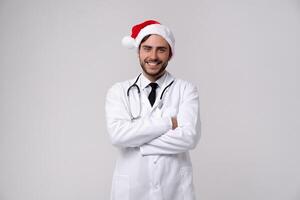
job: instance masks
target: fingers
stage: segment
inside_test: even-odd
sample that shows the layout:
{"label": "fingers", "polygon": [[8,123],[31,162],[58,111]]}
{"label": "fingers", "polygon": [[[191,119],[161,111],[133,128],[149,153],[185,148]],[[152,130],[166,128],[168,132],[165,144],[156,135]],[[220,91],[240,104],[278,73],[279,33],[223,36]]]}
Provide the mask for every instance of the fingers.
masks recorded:
{"label": "fingers", "polygon": [[172,123],[172,130],[176,129],[178,126],[177,117],[171,117]]}

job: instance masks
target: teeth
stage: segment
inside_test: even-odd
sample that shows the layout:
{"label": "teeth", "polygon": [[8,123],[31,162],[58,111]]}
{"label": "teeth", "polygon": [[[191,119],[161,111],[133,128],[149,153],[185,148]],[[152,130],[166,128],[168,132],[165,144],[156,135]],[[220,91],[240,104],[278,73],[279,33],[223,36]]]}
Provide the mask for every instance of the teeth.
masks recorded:
{"label": "teeth", "polygon": [[154,66],[158,64],[157,62],[148,62],[146,63],[152,66]]}

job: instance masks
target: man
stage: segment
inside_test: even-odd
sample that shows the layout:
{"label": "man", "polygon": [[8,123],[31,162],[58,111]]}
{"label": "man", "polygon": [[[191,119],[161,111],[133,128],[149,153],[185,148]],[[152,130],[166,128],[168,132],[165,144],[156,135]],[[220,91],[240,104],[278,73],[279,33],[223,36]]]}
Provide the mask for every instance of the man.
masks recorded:
{"label": "man", "polygon": [[131,80],[117,83],[109,89],[106,101],[106,110],[107,128],[113,145],[119,149],[120,155],[117,161],[113,179],[111,195],[112,200],[195,200],[192,173],[192,166],[188,150],[195,148],[198,141],[200,133],[198,93],[196,87],[189,82],[174,78],[166,69],[169,61],[174,55],[175,40],[169,28],[152,19],[132,27],[132,35],[123,39],[122,44],[130,48],[135,47],[137,50],[142,71],[139,76]]}

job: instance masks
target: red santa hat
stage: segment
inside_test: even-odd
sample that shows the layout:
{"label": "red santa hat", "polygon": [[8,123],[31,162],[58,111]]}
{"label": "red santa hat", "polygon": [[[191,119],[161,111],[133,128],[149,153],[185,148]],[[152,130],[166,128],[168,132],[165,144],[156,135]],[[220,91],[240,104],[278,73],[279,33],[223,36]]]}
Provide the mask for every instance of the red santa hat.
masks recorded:
{"label": "red santa hat", "polygon": [[169,44],[171,48],[172,54],[173,56],[175,52],[175,40],[173,35],[170,29],[167,27],[154,20],[148,20],[144,22],[143,22],[132,27],[132,29],[131,36],[127,36],[123,37],[122,41],[122,45],[130,49],[134,48],[138,48],[143,38],[148,35],[152,34],[156,34],[162,36]]}

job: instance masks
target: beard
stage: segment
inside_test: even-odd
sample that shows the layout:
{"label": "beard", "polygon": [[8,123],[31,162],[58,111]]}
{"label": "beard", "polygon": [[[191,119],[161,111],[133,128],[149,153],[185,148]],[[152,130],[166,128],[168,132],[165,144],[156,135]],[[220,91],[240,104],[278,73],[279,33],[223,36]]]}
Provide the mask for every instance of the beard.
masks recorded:
{"label": "beard", "polygon": [[[164,74],[166,68],[168,64],[168,61],[166,61],[164,62],[158,59],[153,60],[149,59],[147,60],[143,60],[145,61],[140,60],[140,64],[145,74],[156,79],[157,79]],[[157,66],[160,66],[159,70],[154,72],[150,71],[145,65],[149,64],[147,63],[156,63]]]}

